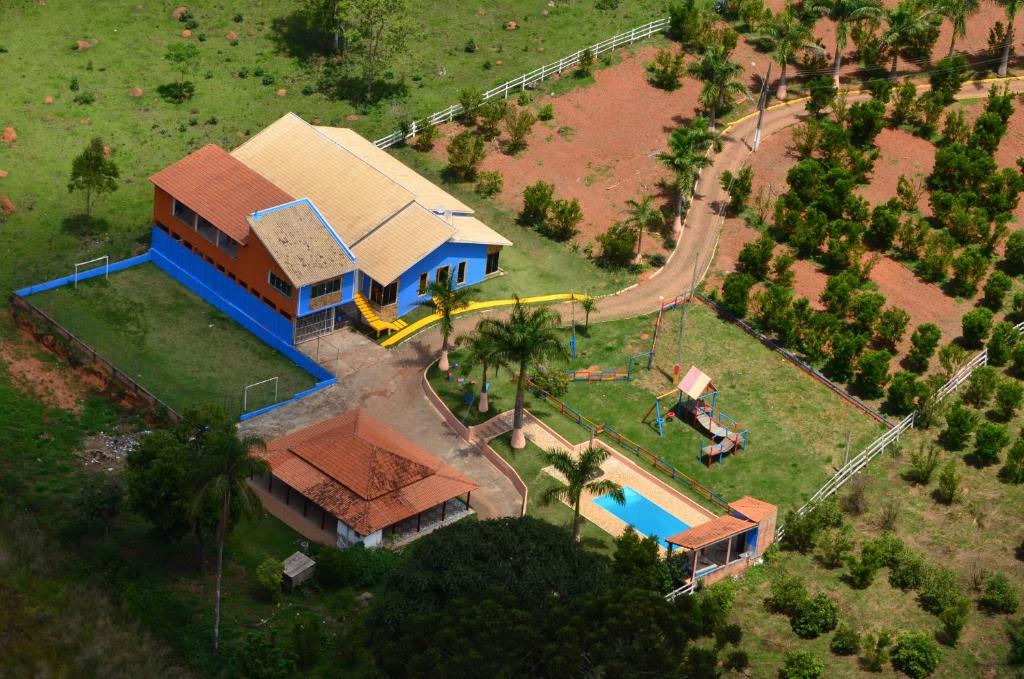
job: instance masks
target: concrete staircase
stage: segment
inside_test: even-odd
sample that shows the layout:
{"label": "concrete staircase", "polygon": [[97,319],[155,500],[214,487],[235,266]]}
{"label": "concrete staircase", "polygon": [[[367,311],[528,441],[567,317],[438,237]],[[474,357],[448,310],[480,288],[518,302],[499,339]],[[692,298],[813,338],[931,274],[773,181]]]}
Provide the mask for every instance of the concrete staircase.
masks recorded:
{"label": "concrete staircase", "polygon": [[490,440],[512,430],[513,414],[511,410],[500,414],[481,424],[474,426],[469,429],[469,439],[476,443],[485,443]]}

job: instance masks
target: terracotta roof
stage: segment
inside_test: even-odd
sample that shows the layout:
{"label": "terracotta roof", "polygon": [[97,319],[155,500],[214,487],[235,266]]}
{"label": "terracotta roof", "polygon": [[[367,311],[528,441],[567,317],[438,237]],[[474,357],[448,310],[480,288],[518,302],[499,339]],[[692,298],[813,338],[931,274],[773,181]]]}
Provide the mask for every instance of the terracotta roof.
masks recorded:
{"label": "terracotta roof", "polygon": [[274,475],[362,535],[370,534],[479,487],[452,467],[361,410],[354,410],[272,441],[261,455],[267,460]]}
{"label": "terracotta roof", "polygon": [[295,195],[309,197],[331,225],[345,241],[351,245],[414,200],[414,195],[381,172],[325,135],[293,113],[288,113],[231,152],[234,157],[279,186]]}
{"label": "terracotta roof", "polygon": [[720,541],[755,527],[756,523],[728,515],[717,517],[706,523],[693,527],[674,536],[667,538],[667,542],[686,549],[697,549]]}
{"label": "terracotta roof", "polygon": [[331,227],[319,216],[314,206],[305,198],[270,210],[257,212],[246,219],[250,227],[294,286],[300,287],[337,277],[356,268],[353,256]]}
{"label": "terracotta roof", "polygon": [[728,504],[729,508],[735,512],[752,521],[758,523],[768,516],[777,511],[777,507],[774,505],[749,496],[747,496]]}
{"label": "terracotta roof", "polygon": [[430,210],[438,209],[469,214],[473,213],[473,209],[462,202],[353,130],[346,128],[325,127],[317,126],[317,130],[388,177],[414,195],[417,202]]}
{"label": "terracotta roof", "polygon": [[253,170],[216,145],[211,144],[204,147],[151,176],[150,181],[215,225],[220,230],[239,243],[244,243],[250,233],[246,217],[253,212],[292,201],[293,198],[276,185]]}
{"label": "terracotta roof", "polygon": [[455,229],[442,218],[414,202],[396,214],[352,245],[361,270],[382,285],[388,285],[417,262],[451,239]]}

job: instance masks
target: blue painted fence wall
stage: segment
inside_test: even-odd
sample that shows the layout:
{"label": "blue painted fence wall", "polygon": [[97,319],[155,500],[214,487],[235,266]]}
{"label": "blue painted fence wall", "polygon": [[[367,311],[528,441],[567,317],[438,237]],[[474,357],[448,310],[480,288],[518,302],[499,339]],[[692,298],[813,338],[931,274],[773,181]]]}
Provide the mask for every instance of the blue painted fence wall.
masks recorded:
{"label": "blue painted fence wall", "polygon": [[[112,273],[151,261],[151,254],[148,250],[146,253],[130,258],[112,263],[107,267],[101,266],[78,273],[77,281],[82,281],[97,277],[104,276],[107,271]],[[16,291],[17,294],[23,297],[68,285],[74,284],[75,277],[73,274],[46,282],[26,287]]]}

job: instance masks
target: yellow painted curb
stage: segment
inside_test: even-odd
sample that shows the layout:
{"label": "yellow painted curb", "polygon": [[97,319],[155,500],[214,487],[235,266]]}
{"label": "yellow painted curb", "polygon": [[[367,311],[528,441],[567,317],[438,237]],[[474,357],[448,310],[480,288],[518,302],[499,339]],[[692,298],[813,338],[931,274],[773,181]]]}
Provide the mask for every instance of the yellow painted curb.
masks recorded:
{"label": "yellow painted curb", "polygon": [[[435,313],[420,319],[385,339],[380,345],[384,347],[392,346],[440,319],[440,314]],[[516,299],[497,299],[499,300],[472,301],[466,306],[453,312],[453,316],[480,310],[515,305]],[[587,295],[568,293],[557,293],[548,295],[520,298],[520,302],[529,304],[562,301],[568,301],[572,299],[581,300],[587,297]]]}

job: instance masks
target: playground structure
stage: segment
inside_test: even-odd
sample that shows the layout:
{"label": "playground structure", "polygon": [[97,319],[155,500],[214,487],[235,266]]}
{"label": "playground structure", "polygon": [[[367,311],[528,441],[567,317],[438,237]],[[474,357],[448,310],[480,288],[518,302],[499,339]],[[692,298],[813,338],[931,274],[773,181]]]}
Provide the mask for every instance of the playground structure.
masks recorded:
{"label": "playground structure", "polygon": [[[707,375],[694,366],[686,374],[674,389],[655,397],[655,402],[641,420],[646,424],[654,413],[654,423],[660,436],[664,438],[664,423],[674,419],[685,420],[705,437],[711,440],[710,444],[701,443],[698,458],[705,462],[709,468],[714,461],[722,462],[725,456],[746,448],[748,444],[748,430],[742,428],[737,421],[717,408],[717,389]],[[663,411],[662,401],[674,396],[676,402]]]}
{"label": "playground structure", "polygon": [[626,369],[581,369],[566,371],[564,374],[575,382],[597,382],[630,381],[633,373],[634,367],[641,359],[649,359],[649,352],[642,352],[631,356],[628,360]]}

